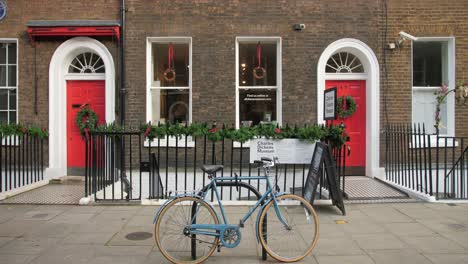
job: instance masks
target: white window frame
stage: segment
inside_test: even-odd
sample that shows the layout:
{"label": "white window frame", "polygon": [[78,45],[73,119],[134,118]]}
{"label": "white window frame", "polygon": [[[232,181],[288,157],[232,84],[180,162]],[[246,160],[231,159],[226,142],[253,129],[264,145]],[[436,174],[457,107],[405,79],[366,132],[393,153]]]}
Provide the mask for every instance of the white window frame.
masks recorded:
{"label": "white window frame", "polygon": [[[18,90],[19,92],[19,46],[18,39],[14,38],[0,38],[0,43],[15,43],[16,45],[16,86],[8,86],[8,75],[7,73],[6,80],[6,86],[4,87],[0,87],[0,89],[4,89],[8,90],[14,88],[16,89],[16,120],[15,124],[16,124],[20,121],[18,120],[19,114],[19,106],[18,101],[19,95]],[[10,105],[9,100],[10,102],[10,96],[8,96],[8,111],[7,109],[8,115],[8,124],[10,124],[11,123],[9,119]],[[6,55],[6,65],[8,69],[8,52]]]}
{"label": "white window frame", "polygon": [[[282,62],[282,41],[281,37],[271,37],[249,36],[237,36],[235,42],[235,69],[236,85],[235,89],[236,95],[236,129],[238,129],[240,124],[240,120],[239,89],[276,89],[276,121],[280,126],[282,123]],[[239,81],[239,43],[246,42],[259,42],[257,41],[263,42],[261,41],[271,42],[269,43],[276,42],[277,48],[277,55],[276,78],[276,86],[240,86]]]}
{"label": "white window frame", "polygon": [[[417,42],[447,42],[447,67],[446,71],[448,83],[446,84],[449,90],[454,89],[456,84],[455,71],[456,64],[455,57],[455,37],[418,37]],[[447,124],[443,124],[447,127],[447,134],[439,134],[442,136],[455,136],[455,96],[453,92],[448,95],[446,99],[447,109]],[[430,90],[435,91],[441,88],[439,86],[433,87],[431,86],[427,87],[413,86],[413,71],[413,52],[414,46],[412,41],[411,46],[411,76],[412,98],[412,108],[413,106],[414,98],[413,93],[414,91],[423,90]],[[434,136],[434,143],[431,136],[431,146],[436,144]],[[413,109],[412,111],[412,122],[415,123]],[[432,117],[435,113],[431,113]],[[444,55],[442,53],[442,58]],[[435,101],[435,94],[434,99]]]}
{"label": "white window frame", "polygon": [[[152,43],[185,43],[189,44],[189,74],[188,87],[158,87],[157,89],[189,89],[189,115],[188,124],[192,124],[192,54],[192,37],[175,36],[177,37],[147,37],[146,58],[146,119],[149,123],[152,119],[152,99],[151,90],[157,88],[153,86],[154,74],[154,69],[152,49]],[[173,137],[169,137],[169,146],[171,147],[176,145],[175,143],[176,139]],[[167,146],[166,139],[166,138],[160,140],[160,146],[162,147]],[[193,147],[194,145],[190,136],[187,141],[188,147]],[[179,146],[185,145],[185,138],[183,139],[179,139]],[[153,146],[157,146],[158,139],[156,139],[150,144]],[[146,140],[144,145],[149,146],[148,140]]]}

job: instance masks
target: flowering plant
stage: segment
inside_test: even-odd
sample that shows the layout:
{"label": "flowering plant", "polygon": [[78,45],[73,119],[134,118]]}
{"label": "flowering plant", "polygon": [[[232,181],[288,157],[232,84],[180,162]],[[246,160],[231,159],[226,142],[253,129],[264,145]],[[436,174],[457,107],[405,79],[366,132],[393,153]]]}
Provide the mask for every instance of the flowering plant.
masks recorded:
{"label": "flowering plant", "polygon": [[435,91],[434,93],[436,96],[436,110],[434,114],[435,123],[434,126],[436,129],[436,133],[439,134],[439,130],[443,127],[441,118],[440,113],[441,109],[441,105],[445,102],[445,99],[450,92],[455,92],[456,94],[456,98],[457,102],[460,102],[462,98],[463,100],[463,105],[468,97],[468,83],[463,81],[460,81],[455,87],[455,89],[450,90],[447,85],[443,84],[442,85],[439,90]]}

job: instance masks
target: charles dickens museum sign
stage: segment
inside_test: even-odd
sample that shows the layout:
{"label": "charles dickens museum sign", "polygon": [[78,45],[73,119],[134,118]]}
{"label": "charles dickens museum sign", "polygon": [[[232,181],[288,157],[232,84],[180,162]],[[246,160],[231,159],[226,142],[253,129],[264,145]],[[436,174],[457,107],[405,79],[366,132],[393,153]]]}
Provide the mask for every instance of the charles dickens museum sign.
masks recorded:
{"label": "charles dickens museum sign", "polygon": [[297,139],[283,139],[279,140],[265,139],[254,139],[250,141],[250,161],[252,164],[255,160],[259,160],[263,157],[273,158],[274,157],[278,157],[280,163],[285,164],[306,164],[310,163],[314,149],[316,143],[311,143],[306,141],[302,141]]}

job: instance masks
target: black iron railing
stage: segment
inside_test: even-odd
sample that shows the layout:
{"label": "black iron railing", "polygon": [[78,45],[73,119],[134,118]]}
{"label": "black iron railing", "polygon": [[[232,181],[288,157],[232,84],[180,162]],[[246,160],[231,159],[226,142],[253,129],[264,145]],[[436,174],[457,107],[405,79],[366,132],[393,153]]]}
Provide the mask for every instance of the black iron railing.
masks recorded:
{"label": "black iron railing", "polygon": [[[204,164],[224,164],[224,169],[217,174],[220,176],[249,176],[262,175],[264,171],[249,162],[249,150],[248,143],[241,143],[225,138],[217,142],[210,141],[206,135],[201,137],[192,137],[188,135],[166,139],[156,139],[149,141],[139,132],[94,132],[89,135],[86,144],[86,196],[95,194],[96,200],[138,200],[144,198],[166,198],[182,192],[190,192],[195,193],[208,183],[207,175],[199,168]],[[273,180],[279,186],[280,190],[302,195],[308,171],[309,164],[279,164],[273,171]],[[221,186],[220,191],[221,200],[248,200],[257,198],[246,190],[237,190],[231,186]],[[346,148],[341,148],[333,151],[337,164],[338,180],[344,188],[344,173]],[[264,183],[251,180],[247,181],[261,192],[267,189]],[[128,179],[130,189],[126,188],[125,179]]]}
{"label": "black iron railing", "polygon": [[23,134],[21,135],[0,137],[0,193],[9,191],[38,182],[44,179],[44,145],[46,145],[47,138],[43,138],[38,136],[27,134]]}
{"label": "black iron railing", "polygon": [[391,124],[385,128],[384,133],[386,152],[385,162],[386,174],[386,180],[414,191],[436,197],[438,199],[467,199],[467,170],[466,147],[464,143],[466,138],[462,137],[452,137],[435,135],[426,133],[426,129],[424,125],[416,124]]}

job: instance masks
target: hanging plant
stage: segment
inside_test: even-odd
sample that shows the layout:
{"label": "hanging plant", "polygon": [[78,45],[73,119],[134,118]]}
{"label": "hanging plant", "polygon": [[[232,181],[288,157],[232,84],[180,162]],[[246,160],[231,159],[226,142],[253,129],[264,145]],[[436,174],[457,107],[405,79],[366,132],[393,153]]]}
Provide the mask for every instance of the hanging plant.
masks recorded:
{"label": "hanging plant", "polygon": [[94,131],[96,128],[98,120],[98,117],[96,113],[87,105],[86,105],[80,109],[77,114],[75,119],[75,123],[79,129],[80,130],[80,134],[84,136],[85,134],[85,129],[87,129],[90,131]]}
{"label": "hanging plant", "polygon": [[[340,118],[344,119],[352,115],[356,112],[356,103],[353,97],[349,96],[342,96],[337,98],[336,110],[337,114]],[[344,101],[342,100],[345,99]]]}

